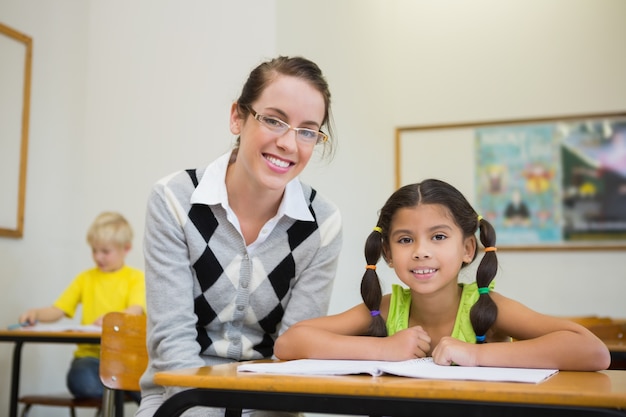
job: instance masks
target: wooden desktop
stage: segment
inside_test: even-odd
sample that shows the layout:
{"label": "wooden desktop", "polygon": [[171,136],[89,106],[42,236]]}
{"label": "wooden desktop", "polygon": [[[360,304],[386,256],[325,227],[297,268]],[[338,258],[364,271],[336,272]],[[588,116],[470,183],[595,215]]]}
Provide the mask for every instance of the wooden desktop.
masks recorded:
{"label": "wooden desktop", "polygon": [[237,372],[238,363],[156,373],[155,383],[166,386],[180,386],[192,388],[175,395],[162,405],[154,417],[178,416],[191,406],[205,406],[227,408],[227,415],[239,415],[242,409],[257,409],[339,414],[406,416],[422,415],[437,416],[460,415],[553,417],[558,416],[626,416],[626,372],[614,370],[595,372],[570,372],[562,371],[540,384],[493,382],[429,380],[384,375],[377,377],[366,375],[334,376],[306,376],[261,374]]}

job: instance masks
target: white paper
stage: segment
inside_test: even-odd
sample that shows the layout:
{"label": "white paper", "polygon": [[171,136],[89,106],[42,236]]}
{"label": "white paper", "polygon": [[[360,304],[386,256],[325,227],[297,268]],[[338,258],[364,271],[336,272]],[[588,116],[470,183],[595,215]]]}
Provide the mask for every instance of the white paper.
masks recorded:
{"label": "white paper", "polygon": [[83,325],[71,323],[67,323],[63,324],[59,323],[39,323],[32,326],[27,326],[19,328],[24,331],[31,331],[52,332],[75,331],[81,332],[100,333],[102,332],[102,328],[100,326],[92,325]]}
{"label": "white paper", "polygon": [[337,360],[325,360],[307,359],[269,363],[246,363],[238,366],[237,371],[280,374],[318,375],[370,374],[374,376],[378,376],[384,373],[407,377],[431,379],[496,381],[513,382],[539,383],[559,371],[555,369],[541,369],[485,367],[447,366],[435,364],[431,358],[424,358],[397,362],[383,361]]}

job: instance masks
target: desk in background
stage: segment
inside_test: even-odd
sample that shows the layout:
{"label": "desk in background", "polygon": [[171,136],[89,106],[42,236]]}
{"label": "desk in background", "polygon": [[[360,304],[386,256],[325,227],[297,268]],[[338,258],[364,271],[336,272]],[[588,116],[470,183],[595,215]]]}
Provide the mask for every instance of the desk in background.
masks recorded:
{"label": "desk in background", "polygon": [[384,375],[377,378],[367,375],[332,376],[308,376],[237,373],[238,363],[156,373],[155,382],[160,385],[192,387],[173,396],[160,407],[154,417],[178,417],[187,409],[194,406],[224,407],[228,409],[227,415],[237,415],[242,409],[257,409],[355,415],[410,417],[417,415],[438,416],[482,416],[539,417],[626,416],[626,372],[614,370],[598,372],[561,372],[539,384],[493,382],[429,380]]}
{"label": "desk in background", "polygon": [[604,342],[609,350],[611,355],[611,364],[609,369],[613,369],[626,370],[626,318],[614,318],[606,316],[588,315],[586,316],[571,316],[563,318],[573,321],[587,328]]}
{"label": "desk in background", "polygon": [[75,344],[81,343],[100,344],[101,333],[76,331],[35,331],[18,329],[16,330],[0,330],[0,342],[12,342],[15,344],[13,353],[11,377],[11,388],[9,412],[9,417],[17,417],[21,363],[21,356],[22,348],[24,343],[52,343]]}
{"label": "desk in background", "polygon": [[591,326],[588,328],[601,339],[605,343],[609,350],[611,355],[611,364],[610,369],[626,370],[626,321],[622,320],[620,321],[614,321],[610,324]]}
{"label": "desk in background", "polygon": [[609,350],[611,357],[611,364],[610,369],[626,370],[626,341],[619,339],[614,340],[604,340],[605,343]]}

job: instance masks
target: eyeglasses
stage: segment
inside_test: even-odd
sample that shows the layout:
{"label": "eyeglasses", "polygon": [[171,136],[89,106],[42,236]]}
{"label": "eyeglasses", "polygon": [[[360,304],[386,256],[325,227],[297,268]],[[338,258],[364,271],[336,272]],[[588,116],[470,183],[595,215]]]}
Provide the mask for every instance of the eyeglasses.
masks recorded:
{"label": "eyeglasses", "polygon": [[246,106],[256,120],[271,131],[280,135],[284,135],[287,131],[292,130],[296,132],[296,138],[306,144],[315,144],[322,143],[328,140],[328,135],[320,131],[306,128],[294,128],[287,123],[275,117],[259,114],[250,107]]}

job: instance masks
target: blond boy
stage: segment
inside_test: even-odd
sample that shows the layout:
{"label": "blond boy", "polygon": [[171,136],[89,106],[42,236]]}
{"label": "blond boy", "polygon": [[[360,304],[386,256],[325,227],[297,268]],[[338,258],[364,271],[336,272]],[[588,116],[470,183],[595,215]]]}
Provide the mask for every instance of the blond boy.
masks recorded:
{"label": "blond boy", "polygon": [[[19,317],[19,322],[25,325],[33,325],[38,322],[55,322],[65,317],[72,318],[79,304],[82,304],[81,324],[101,326],[103,317],[107,313],[114,311],[121,311],[132,314],[144,314],[146,305],[144,273],[125,264],[125,259],[131,248],[133,233],[129,224],[121,214],[113,212],[103,212],[95,219],[87,233],[87,240],[92,250],[92,256],[96,266],[79,274],[51,306],[28,310]],[[67,376],[67,387],[76,398],[102,398],[103,389],[99,376],[99,359],[100,349],[98,345],[80,344],[74,354],[74,358]]]}

